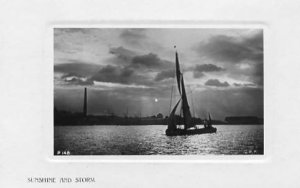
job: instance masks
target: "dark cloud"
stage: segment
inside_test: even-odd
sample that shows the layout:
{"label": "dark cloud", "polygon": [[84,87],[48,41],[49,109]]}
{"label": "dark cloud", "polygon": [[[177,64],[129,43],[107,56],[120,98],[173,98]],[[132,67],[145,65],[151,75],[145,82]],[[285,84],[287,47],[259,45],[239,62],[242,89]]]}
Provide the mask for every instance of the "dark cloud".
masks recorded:
{"label": "dark cloud", "polygon": [[111,48],[109,49],[109,53],[114,54],[116,57],[125,61],[130,61],[132,58],[133,57],[138,54],[135,53],[135,52],[125,48],[121,46],[116,48]]}
{"label": "dark cloud", "polygon": [[221,67],[219,67],[213,64],[203,64],[201,65],[196,65],[194,69],[195,71],[202,72],[215,72],[221,71],[225,70]]}
{"label": "dark cloud", "polygon": [[110,53],[114,55],[114,57],[109,59],[108,61],[115,64],[137,70],[138,68],[139,70],[137,71],[147,72],[157,70],[162,70],[170,69],[173,65],[173,63],[167,60],[164,60],[160,58],[157,54],[151,53],[142,55],[138,55],[138,53],[134,51],[125,48],[121,46],[117,48],[110,48]]}
{"label": "dark cloud", "polygon": [[212,59],[216,61],[235,63],[238,63],[244,60],[249,60],[257,62],[263,62],[263,33],[262,31],[250,37],[239,38],[222,35],[215,36],[211,37],[208,41],[200,43],[196,48],[196,51],[201,55]]}
{"label": "dark cloud", "polygon": [[141,75],[136,73],[133,69],[126,67],[115,66],[107,65],[100,70],[94,75],[93,75],[91,79],[95,81],[103,82],[118,83],[122,84],[126,84],[147,85],[151,85],[152,81],[151,83],[150,81],[146,75]]}
{"label": "dark cloud", "polygon": [[161,81],[167,79],[176,77],[175,76],[175,71],[173,70],[165,70],[167,71],[162,71],[158,73],[157,74],[154,80],[157,81]]}
{"label": "dark cloud", "polygon": [[117,65],[123,66],[127,66],[131,64],[132,58],[136,56],[137,54],[136,52],[123,47],[124,46],[120,46],[118,47],[113,47],[109,49],[109,53],[113,55],[112,57],[107,59],[107,62],[110,63]]}
{"label": "dark cloud", "polygon": [[149,54],[138,56],[136,56],[132,59],[131,66],[134,67],[138,68],[139,67],[151,69],[167,69],[173,66],[171,62],[169,61],[160,59],[156,54],[150,53]]}
{"label": "dark cloud", "polygon": [[217,66],[213,64],[203,64],[201,65],[197,65],[191,69],[193,72],[194,79],[195,78],[199,78],[205,76],[204,72],[217,72],[224,71],[225,69],[221,67]]}
{"label": "dark cloud", "polygon": [[75,60],[65,60],[69,63],[58,64],[54,65],[54,72],[58,72],[61,73],[66,74],[83,77],[84,76],[90,76],[97,72],[101,67],[100,65],[87,63],[82,62]]}
{"label": "dark cloud", "polygon": [[217,79],[210,79],[206,81],[205,84],[206,86],[210,86],[223,87],[228,87],[229,85],[229,83],[225,81],[226,82],[221,82]]}
{"label": "dark cloud", "polygon": [[[149,86],[154,84],[154,81],[161,81],[171,77],[172,76],[171,72],[170,67],[173,67],[172,63],[166,60],[160,59],[157,55],[152,53],[144,55],[136,55],[135,52],[121,46],[116,48],[110,48],[110,53],[114,55],[114,57],[108,60],[109,63],[113,63],[113,65],[99,65],[82,62],[74,60],[64,60],[66,63],[54,65],[54,70],[56,73],[60,73],[64,74],[60,77],[60,81],[62,81],[66,84],[79,85],[90,84],[94,81],[115,83],[126,84],[144,85]],[[88,79],[88,82],[83,80]]]}
{"label": "dark cloud", "polygon": [[[151,53],[143,55],[139,55],[135,52],[121,46],[116,48],[110,48],[110,53],[115,57],[108,59],[108,62],[113,63],[114,67],[110,65],[105,67],[92,77],[95,81],[119,83],[126,84],[149,85],[153,85],[155,81],[161,81],[170,78],[174,74],[174,70],[169,68],[173,67],[173,63],[169,61],[159,58],[157,54]],[[152,76],[156,74],[155,78]]]}

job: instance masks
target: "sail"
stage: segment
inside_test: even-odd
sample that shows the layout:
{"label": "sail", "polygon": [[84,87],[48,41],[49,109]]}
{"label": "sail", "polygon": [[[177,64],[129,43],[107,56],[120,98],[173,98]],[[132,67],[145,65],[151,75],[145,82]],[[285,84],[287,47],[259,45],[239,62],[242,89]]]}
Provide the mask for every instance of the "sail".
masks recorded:
{"label": "sail", "polygon": [[176,120],[175,113],[179,103],[180,103],[181,99],[179,99],[179,100],[174,107],[171,113],[170,114],[168,121],[168,129],[176,129]]}
{"label": "sail", "polygon": [[177,103],[173,109],[171,113],[169,118],[168,129],[176,129],[176,123],[175,112],[180,101],[182,101],[181,107],[181,111],[183,115],[184,123],[184,128],[187,129],[194,126],[194,123],[192,122],[192,118],[188,103],[188,102],[185,89],[183,77],[181,72],[180,69],[178,57],[177,51],[176,53],[176,75],[179,92],[181,94],[181,98]]}
{"label": "sail", "polygon": [[181,78],[182,94],[182,107],[184,122],[185,127],[183,128],[187,129],[194,126],[193,121],[192,123],[192,118],[188,103],[188,102],[185,89],[183,77]]}
{"label": "sail", "polygon": [[177,51],[176,53],[176,74],[177,82],[180,95],[181,94],[180,79],[181,75],[179,63]]}
{"label": "sail", "polygon": [[209,112],[209,119],[208,124],[211,125],[212,125],[212,122],[211,117]]}

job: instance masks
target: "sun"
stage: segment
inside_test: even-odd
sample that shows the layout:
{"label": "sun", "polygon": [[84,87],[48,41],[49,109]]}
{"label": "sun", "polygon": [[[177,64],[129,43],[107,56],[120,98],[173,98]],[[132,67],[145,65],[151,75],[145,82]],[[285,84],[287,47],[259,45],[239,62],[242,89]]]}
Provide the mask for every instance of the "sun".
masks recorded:
{"label": "sun", "polygon": [[156,102],[158,102],[158,99],[156,98],[153,100]]}

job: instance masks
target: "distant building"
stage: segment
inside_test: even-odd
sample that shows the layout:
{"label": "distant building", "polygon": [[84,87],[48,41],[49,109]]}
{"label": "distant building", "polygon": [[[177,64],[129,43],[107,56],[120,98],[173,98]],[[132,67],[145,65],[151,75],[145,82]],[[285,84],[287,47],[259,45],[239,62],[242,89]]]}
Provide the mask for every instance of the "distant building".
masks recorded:
{"label": "distant building", "polygon": [[86,116],[87,116],[87,88],[85,88],[84,91],[84,100],[83,111],[83,115]]}
{"label": "distant building", "polygon": [[158,113],[156,117],[159,118],[163,118],[163,115],[160,113]]}

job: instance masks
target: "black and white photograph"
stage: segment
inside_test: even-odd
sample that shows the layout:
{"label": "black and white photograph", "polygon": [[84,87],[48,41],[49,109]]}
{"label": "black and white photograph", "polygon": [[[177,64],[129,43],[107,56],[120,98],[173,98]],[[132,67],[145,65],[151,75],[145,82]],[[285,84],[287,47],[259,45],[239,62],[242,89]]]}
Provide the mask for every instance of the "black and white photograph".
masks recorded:
{"label": "black and white photograph", "polygon": [[0,12],[0,162],[0,188],[7,188],[84,188],[233,188],[299,188],[300,126],[300,86],[299,72],[300,68],[300,23],[300,1],[258,0],[245,1],[153,0],[102,0],[98,1],[74,0],[11,0],[1,1]]}
{"label": "black and white photograph", "polygon": [[212,155],[264,155],[264,30],[260,28],[130,28],[65,28],[58,27],[53,28],[54,64],[54,110],[54,155]]}

